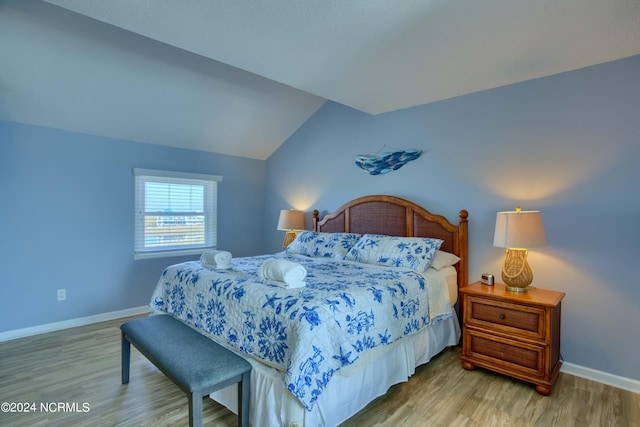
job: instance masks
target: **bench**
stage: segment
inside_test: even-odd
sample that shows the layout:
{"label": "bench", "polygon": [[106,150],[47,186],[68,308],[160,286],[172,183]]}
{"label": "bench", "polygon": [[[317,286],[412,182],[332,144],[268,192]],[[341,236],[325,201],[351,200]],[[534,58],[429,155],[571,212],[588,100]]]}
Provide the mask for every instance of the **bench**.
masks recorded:
{"label": "bench", "polygon": [[213,392],[233,384],[238,384],[238,426],[249,426],[249,399],[251,366],[246,360],[209,339],[183,323],[168,315],[156,315],[124,322],[121,326],[122,336],[122,384],[129,384],[130,348],[131,343],[151,362],[187,394],[189,402],[189,427],[197,427],[202,425],[202,398]]}

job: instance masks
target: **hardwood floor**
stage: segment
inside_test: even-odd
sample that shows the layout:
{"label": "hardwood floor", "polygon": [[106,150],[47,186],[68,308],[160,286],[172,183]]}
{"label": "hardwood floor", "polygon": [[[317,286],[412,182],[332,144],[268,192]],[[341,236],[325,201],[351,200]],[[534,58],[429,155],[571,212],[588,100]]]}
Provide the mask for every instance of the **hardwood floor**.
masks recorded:
{"label": "hardwood floor", "polygon": [[[129,385],[120,384],[120,324],[127,319],[122,319],[0,343],[0,402],[23,404],[35,404],[35,411],[27,413],[0,412],[0,426],[65,426],[188,426],[187,400],[186,395],[132,347],[131,378]],[[531,385],[483,370],[465,371],[459,362],[460,348],[447,350],[427,365],[420,367],[409,382],[396,385],[346,422],[344,426],[606,426],[640,426],[640,395],[562,373],[554,386],[552,396],[540,396]],[[232,412],[206,398],[203,405],[203,426],[235,426],[238,420]]]}

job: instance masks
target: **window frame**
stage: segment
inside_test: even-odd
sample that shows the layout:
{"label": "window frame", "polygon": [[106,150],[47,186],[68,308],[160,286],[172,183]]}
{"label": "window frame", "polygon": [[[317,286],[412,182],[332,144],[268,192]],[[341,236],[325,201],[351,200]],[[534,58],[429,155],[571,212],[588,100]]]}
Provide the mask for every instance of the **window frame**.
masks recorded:
{"label": "window frame", "polygon": [[[222,176],[218,175],[201,174],[149,169],[133,168],[134,184],[134,260],[193,255],[199,255],[205,250],[217,248],[217,221],[218,217],[217,204],[218,183],[222,181]],[[162,247],[150,247],[146,245],[145,217],[149,214],[144,210],[147,204],[145,187],[147,182],[154,182],[197,186],[202,185],[204,194],[203,193],[204,243],[198,244],[178,244]],[[183,215],[191,212],[176,212]]]}

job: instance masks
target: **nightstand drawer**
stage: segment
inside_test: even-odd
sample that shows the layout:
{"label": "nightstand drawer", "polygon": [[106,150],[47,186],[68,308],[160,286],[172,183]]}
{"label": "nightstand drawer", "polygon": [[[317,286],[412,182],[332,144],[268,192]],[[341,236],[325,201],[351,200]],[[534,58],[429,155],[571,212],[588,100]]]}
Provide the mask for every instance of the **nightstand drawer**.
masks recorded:
{"label": "nightstand drawer", "polygon": [[545,310],[533,307],[490,300],[471,296],[467,298],[466,305],[467,311],[465,312],[466,324],[470,326],[478,326],[490,330],[500,331],[511,334],[515,333],[524,336],[536,339],[545,339]]}
{"label": "nightstand drawer", "polygon": [[498,371],[506,372],[517,377],[514,373],[517,371],[527,376],[532,376],[542,378],[544,375],[544,368],[543,364],[545,352],[545,347],[529,343],[521,342],[487,334],[479,331],[472,330],[468,330],[465,337],[466,343],[466,347],[465,356],[472,357],[474,361],[477,365],[486,367]]}

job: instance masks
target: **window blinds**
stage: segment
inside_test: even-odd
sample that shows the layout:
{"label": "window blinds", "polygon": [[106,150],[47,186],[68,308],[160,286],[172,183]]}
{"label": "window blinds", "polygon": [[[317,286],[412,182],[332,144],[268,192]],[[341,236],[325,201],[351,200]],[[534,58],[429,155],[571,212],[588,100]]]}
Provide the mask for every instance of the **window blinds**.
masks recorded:
{"label": "window blinds", "polygon": [[139,259],[167,256],[198,254],[205,249],[215,248],[217,244],[217,183],[223,180],[221,176],[142,169],[135,168],[133,172],[135,179],[135,213],[134,258]]}

